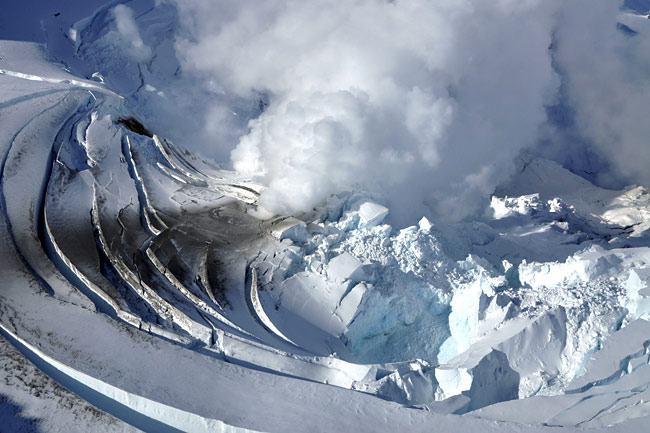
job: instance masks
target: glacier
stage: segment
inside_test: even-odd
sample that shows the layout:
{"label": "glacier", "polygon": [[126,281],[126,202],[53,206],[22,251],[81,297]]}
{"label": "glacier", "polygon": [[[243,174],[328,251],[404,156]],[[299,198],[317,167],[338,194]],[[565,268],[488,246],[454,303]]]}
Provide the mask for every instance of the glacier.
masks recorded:
{"label": "glacier", "polygon": [[[162,133],[169,107],[158,107],[160,94],[177,91],[172,41],[164,36],[174,24],[172,6],[135,2],[131,5],[150,32],[141,36],[153,53],[113,45],[111,25],[114,1],[68,26],[50,27],[47,44],[0,40],[0,264],[0,378],[0,407],[24,407],[7,418],[17,425],[39,419],[49,430],[84,431],[385,431],[389,429],[412,431],[643,431],[650,415],[647,392],[650,381],[650,191],[640,184],[607,190],[552,160],[536,156],[521,161],[521,171],[497,187],[484,214],[471,221],[453,222],[422,217],[417,225],[402,227],[391,221],[391,205],[379,194],[361,189],[335,193],[311,210],[290,215],[266,215],[258,201],[266,186],[253,176],[223,169]],[[34,378],[32,388],[17,384],[23,375]]]}

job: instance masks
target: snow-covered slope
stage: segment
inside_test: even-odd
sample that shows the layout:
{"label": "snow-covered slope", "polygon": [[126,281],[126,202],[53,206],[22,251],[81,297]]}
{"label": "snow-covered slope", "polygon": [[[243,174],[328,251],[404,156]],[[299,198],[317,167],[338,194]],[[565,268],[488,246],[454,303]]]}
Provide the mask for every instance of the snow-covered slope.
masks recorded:
{"label": "snow-covered slope", "polygon": [[[45,425],[60,426],[69,418],[93,431],[127,429],[113,417],[145,431],[432,431],[578,431],[640,431],[648,421],[650,274],[648,191],[639,185],[620,190],[604,190],[546,159],[527,160],[519,174],[496,190],[488,214],[472,223],[433,223],[424,217],[416,227],[396,228],[388,224],[391,211],[380,197],[361,192],[342,192],[303,215],[262,217],[256,201],[264,187],[248,177],[215,167],[161,134],[156,120],[157,91],[175,73],[169,40],[153,38],[166,30],[169,11],[163,6],[150,12],[137,2],[138,20],[148,20],[152,33],[143,36],[155,55],[143,63],[138,50],[127,57],[110,52],[109,5],[63,33],[51,35],[48,53],[66,61],[68,66],[52,61],[41,44],[0,41],[0,281],[0,334],[50,378],[110,415],[70,410],[50,417]],[[31,419],[34,403],[22,387],[2,387],[2,407],[28,405]],[[36,387],[55,406],[72,398],[45,379]],[[2,357],[2,376],[7,384],[16,376],[16,351]],[[73,54],[64,50],[63,34],[72,40]]]}

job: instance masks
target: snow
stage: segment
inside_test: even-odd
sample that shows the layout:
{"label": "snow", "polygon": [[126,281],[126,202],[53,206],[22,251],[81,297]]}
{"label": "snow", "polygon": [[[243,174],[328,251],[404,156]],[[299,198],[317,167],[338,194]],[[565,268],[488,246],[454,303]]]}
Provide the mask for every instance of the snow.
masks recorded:
{"label": "snow", "polygon": [[331,259],[327,265],[328,273],[328,277],[335,282],[344,282],[342,281],[359,282],[363,277],[363,264],[356,258],[348,252],[345,252]]}
{"label": "snow", "polygon": [[[253,430],[242,429],[227,425],[220,421],[203,418],[191,413],[185,412],[130,393],[75,370],[51,358],[35,347],[29,344],[6,328],[0,326],[0,332],[25,354],[30,360],[42,370],[65,386],[88,400],[97,401],[98,397],[91,394],[98,393],[111,401],[110,405],[116,405],[114,411],[135,425],[145,430],[170,431],[200,432],[204,431],[223,432],[249,432]],[[119,408],[119,406],[125,406],[126,410]]]}
{"label": "snow", "polygon": [[425,231],[429,231],[432,229],[433,225],[426,217],[422,217],[418,223],[418,225],[419,229]]}
{"label": "snow", "polygon": [[[3,431],[15,432],[50,431],[86,432],[91,424],[96,431],[107,432],[129,432],[138,430],[134,427],[97,409],[89,403],[61,386],[25,359],[5,338],[0,336],[0,359],[2,363],[0,370],[0,408]],[[56,413],[56,418],[50,415]]]}
{"label": "snow", "polygon": [[305,222],[299,220],[293,217],[289,217],[287,218],[280,218],[270,223],[270,231],[272,236],[279,240],[288,239],[297,242],[304,242],[309,237],[309,233],[307,231]]}
{"label": "snow", "polygon": [[352,321],[357,311],[366,292],[370,288],[364,283],[359,283],[354,286],[341,301],[338,307],[336,307],[335,313],[340,317],[341,321],[347,325]]}
{"label": "snow", "polygon": [[631,269],[626,285],[626,292],[628,309],[633,318],[642,318],[646,319],[650,318],[650,268],[643,268],[639,269]]}
{"label": "snow", "polygon": [[371,201],[364,201],[354,205],[353,209],[357,210],[361,223],[359,228],[371,228],[381,223],[388,214],[389,210],[385,207]]}
{"label": "snow", "polygon": [[[586,426],[596,431],[638,431],[648,422],[650,371],[650,252],[648,241],[650,195],[644,185],[605,190],[552,161],[536,158],[494,192],[485,216],[475,221],[450,223],[422,217],[416,226],[392,226],[393,213],[378,196],[361,191],[340,192],[306,213],[269,216],[257,201],[265,188],[249,176],[217,168],[159,134],[140,134],[123,121],[133,115],[126,107],[142,108],[139,87],[150,94],[164,87],[165,74],[175,72],[163,57],[169,47],[138,26],[148,2],[134,2],[135,11],[110,4],[68,30],[77,51],[70,70],[45,58],[60,46],[18,42],[0,42],[0,155],[1,334],[0,413],[17,426],[38,422],[48,430],[105,431],[332,431],[431,431],[575,431]],[[128,52],[128,61],[111,63],[119,45]],[[21,375],[35,379],[32,388],[18,384]],[[168,9],[151,12],[164,24]]]}

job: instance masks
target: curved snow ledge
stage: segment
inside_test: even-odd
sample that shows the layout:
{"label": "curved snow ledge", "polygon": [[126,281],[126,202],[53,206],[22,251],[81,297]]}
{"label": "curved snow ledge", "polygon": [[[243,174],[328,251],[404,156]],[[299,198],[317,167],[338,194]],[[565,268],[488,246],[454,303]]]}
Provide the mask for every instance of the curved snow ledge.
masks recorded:
{"label": "curved snow ledge", "polygon": [[116,270],[121,279],[131,291],[141,297],[159,316],[176,324],[190,335],[199,340],[208,343],[212,335],[212,331],[206,327],[195,322],[177,308],[167,302],[161,297],[150,287],[136,276],[128,267],[124,262],[115,257],[111,250],[102,230],[97,201],[97,195],[95,187],[93,185],[93,201],[91,213],[91,219],[93,227],[97,234],[99,248],[111,264]]}
{"label": "curved snow ledge", "polygon": [[69,78],[50,78],[37,75],[18,72],[4,69],[0,69],[0,75],[5,75],[16,78],[32,81],[39,81],[54,84],[63,84],[85,89],[91,89],[114,96],[120,99],[123,99],[123,97],[110,90],[109,90],[102,86],[85,81]]}
{"label": "curved snow ledge", "polygon": [[[141,213],[143,220],[143,226],[151,235],[156,236],[160,234],[167,227],[158,216],[150,201],[149,196],[134,159],[130,140],[127,135],[123,144],[123,152],[127,159],[129,167],[129,171],[135,184],[137,190],[141,208]],[[151,217],[153,216],[162,229],[159,229],[152,224]]]}
{"label": "curved snow ledge", "polygon": [[265,312],[259,299],[257,279],[257,271],[255,267],[251,266],[249,267],[250,279],[250,283],[246,282],[246,287],[249,292],[245,299],[251,304],[249,306],[253,314],[264,327],[271,333],[286,341],[292,345],[297,346],[294,342],[282,333],[273,323]]}
{"label": "curved snow ledge", "polygon": [[102,410],[142,430],[164,433],[169,432],[220,432],[235,433],[256,432],[248,429],[232,426],[218,420],[207,418],[166,405],[125,391],[74,369],[50,357],[14,333],[0,322],[0,333],[6,338],[29,360],[45,373],[70,390]]}

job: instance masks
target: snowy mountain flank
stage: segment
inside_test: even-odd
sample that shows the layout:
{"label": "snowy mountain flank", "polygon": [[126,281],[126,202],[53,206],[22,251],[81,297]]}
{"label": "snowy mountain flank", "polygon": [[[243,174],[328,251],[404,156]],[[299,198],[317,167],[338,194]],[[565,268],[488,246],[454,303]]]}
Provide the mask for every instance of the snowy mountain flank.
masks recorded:
{"label": "snowy mountain flank", "polygon": [[[640,105],[648,85],[624,94],[609,107],[584,111],[590,100],[578,63],[566,60],[577,49],[562,22],[579,33],[584,4],[499,1],[491,10],[475,0],[434,6],[365,0],[341,12],[324,6],[319,23],[300,20],[313,12],[311,2],[244,2],[238,6],[198,1],[89,2],[92,14],[70,5],[32,11],[41,20],[29,33],[36,41],[0,39],[0,432],[331,432],[606,432],[647,432],[650,419],[650,195],[646,149],[636,154],[631,144],[604,151],[600,141],[616,136],[626,143],[645,133],[643,122],[622,121],[648,106],[624,104],[627,96]],[[627,59],[648,45],[650,4],[640,1],[611,6],[599,0],[591,10],[594,23],[613,10],[612,32],[631,46]],[[530,52],[530,63],[516,63],[528,78],[504,88],[514,77],[500,75],[492,48]],[[413,33],[396,33],[380,61],[360,33],[401,28],[411,22]],[[333,42],[340,48],[340,68],[329,67]],[[495,21],[474,34],[477,13]],[[434,53],[414,43],[419,36],[442,48]],[[607,112],[614,120],[601,131],[591,127]],[[523,17],[537,11],[539,20],[530,28]],[[304,39],[290,39],[293,24],[303,32]],[[429,31],[431,21],[450,30]],[[530,44],[517,39],[530,32]]]}

